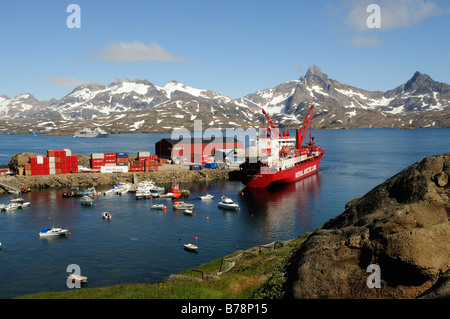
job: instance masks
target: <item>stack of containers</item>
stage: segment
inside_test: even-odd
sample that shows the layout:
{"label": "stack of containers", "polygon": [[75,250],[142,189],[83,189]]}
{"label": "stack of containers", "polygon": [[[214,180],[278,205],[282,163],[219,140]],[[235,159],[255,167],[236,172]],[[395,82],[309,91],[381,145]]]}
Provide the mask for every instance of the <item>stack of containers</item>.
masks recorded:
{"label": "stack of containers", "polygon": [[130,161],[130,172],[144,172],[145,161],[138,160],[136,161]]}
{"label": "stack of containers", "polygon": [[145,160],[144,169],[145,172],[151,172],[158,171],[159,162],[156,160]]}
{"label": "stack of containers", "polygon": [[128,153],[120,152],[121,153],[116,153],[116,165],[119,166],[128,166],[129,161],[128,157]]}
{"label": "stack of containers", "polygon": [[150,152],[138,152],[138,160],[142,161],[149,160],[151,155],[150,156]]}
{"label": "stack of containers", "polygon": [[105,163],[105,157],[104,153],[92,153],[91,156],[91,169],[92,169],[96,170],[101,168]]}
{"label": "stack of containers", "polygon": [[72,154],[70,149],[63,149],[59,150],[47,150],[47,155],[49,163],[49,174],[54,175],[52,174],[57,174],[78,173],[78,161],[77,156]]}
{"label": "stack of containers", "polygon": [[29,162],[25,166],[25,175],[48,175],[50,174],[49,167],[49,158],[46,156],[30,156]]}
{"label": "stack of containers", "polygon": [[116,166],[116,153],[104,153],[104,166]]}

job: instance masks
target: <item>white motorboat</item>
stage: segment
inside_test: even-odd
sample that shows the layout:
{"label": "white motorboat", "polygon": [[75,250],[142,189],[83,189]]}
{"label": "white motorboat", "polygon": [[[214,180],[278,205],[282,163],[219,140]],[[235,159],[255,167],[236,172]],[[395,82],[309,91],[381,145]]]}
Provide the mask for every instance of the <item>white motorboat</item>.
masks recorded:
{"label": "white motorboat", "polygon": [[111,218],[111,214],[108,212],[103,212],[102,215],[103,219],[110,220]]}
{"label": "white motorboat", "polygon": [[166,209],[167,207],[163,204],[154,204],[150,206],[152,207],[150,208],[155,209]]}
{"label": "white motorboat", "polygon": [[80,199],[81,205],[93,206],[92,205],[94,204],[94,200],[93,198],[86,195],[84,196]]}
{"label": "white motorboat", "polygon": [[189,243],[190,244],[184,244],[184,249],[191,251],[197,251],[198,248],[199,247],[193,244]]}
{"label": "white motorboat", "polygon": [[178,210],[184,210],[188,209],[189,210],[194,208],[194,204],[182,202],[183,201],[178,201],[174,203],[173,208],[173,209]]}
{"label": "white motorboat", "polygon": [[55,227],[44,227],[39,234],[40,237],[48,237],[59,236],[63,236],[67,235],[69,231],[66,229],[59,228]]}
{"label": "white motorboat", "polygon": [[201,200],[212,200],[214,197],[214,195],[208,194],[207,195],[201,196],[200,197]]}
{"label": "white motorboat", "polygon": [[137,190],[135,195],[136,199],[144,199],[151,198],[152,196],[151,192],[148,190]]}
{"label": "white motorboat", "polygon": [[171,198],[175,195],[174,194],[170,192],[168,193],[160,194],[159,197],[162,198]]}
{"label": "white motorboat", "polygon": [[218,203],[218,206],[225,209],[235,209],[239,208],[239,205],[235,203],[229,198],[225,196],[222,196],[221,199],[222,201]]}
{"label": "white motorboat", "polygon": [[10,203],[6,205],[5,205],[2,210],[5,211],[10,211],[15,210],[21,207],[21,204],[15,203]]}
{"label": "white motorboat", "polygon": [[[15,199],[11,199],[10,203],[18,207],[16,208],[21,208],[30,206],[31,203],[27,201],[25,202],[23,198],[13,198]],[[13,209],[15,209],[14,207]]]}
{"label": "white motorboat", "polygon": [[190,216],[192,216],[193,215],[193,211],[189,209],[187,209],[183,211],[183,214]]}

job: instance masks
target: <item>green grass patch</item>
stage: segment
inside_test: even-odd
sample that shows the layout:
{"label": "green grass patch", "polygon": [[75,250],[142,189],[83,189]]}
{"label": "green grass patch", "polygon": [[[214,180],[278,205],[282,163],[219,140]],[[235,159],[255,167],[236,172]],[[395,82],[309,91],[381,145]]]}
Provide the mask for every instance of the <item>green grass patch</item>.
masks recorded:
{"label": "green grass patch", "polygon": [[[293,251],[297,249],[309,235],[308,233],[296,239],[284,242],[282,247],[271,251],[248,254],[238,251],[230,255],[212,261],[194,268],[185,270],[158,283],[152,284],[123,284],[99,288],[90,288],[74,289],[62,292],[47,292],[19,297],[26,299],[275,299],[283,297],[283,285],[286,279],[284,269],[286,262]],[[240,260],[229,271],[223,272],[219,275],[223,259]]]}

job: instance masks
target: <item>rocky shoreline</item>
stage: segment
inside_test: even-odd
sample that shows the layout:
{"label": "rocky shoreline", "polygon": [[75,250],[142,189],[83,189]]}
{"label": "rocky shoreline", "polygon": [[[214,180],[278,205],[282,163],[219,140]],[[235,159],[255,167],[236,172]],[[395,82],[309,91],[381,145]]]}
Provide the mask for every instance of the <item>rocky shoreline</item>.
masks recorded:
{"label": "rocky shoreline", "polygon": [[[31,188],[32,190],[45,189],[67,189],[73,187],[88,187],[111,186],[120,182],[132,183],[135,177],[138,181],[147,180],[151,180],[158,184],[164,184],[174,182],[178,183],[221,180],[236,180],[236,171],[228,169],[206,169],[198,171],[192,171],[185,169],[167,169],[156,172],[122,173],[88,173],[66,174],[38,176],[28,176],[20,175],[10,176],[6,178],[0,178],[0,183],[17,188],[24,187]],[[8,192],[2,187],[0,187],[0,194]]]}

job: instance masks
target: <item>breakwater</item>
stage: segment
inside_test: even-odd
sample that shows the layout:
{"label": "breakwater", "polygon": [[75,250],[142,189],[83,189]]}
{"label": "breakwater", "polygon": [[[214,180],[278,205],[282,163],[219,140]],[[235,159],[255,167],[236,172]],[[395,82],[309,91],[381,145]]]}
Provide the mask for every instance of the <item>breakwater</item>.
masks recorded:
{"label": "breakwater", "polygon": [[[77,187],[82,188],[86,187],[111,186],[120,182],[131,183],[137,179],[138,181],[151,180],[158,184],[192,182],[222,180],[236,180],[236,170],[224,169],[206,169],[197,171],[193,171],[179,168],[174,165],[173,169],[169,167],[163,170],[156,172],[139,172],[117,173],[80,173],[53,175],[31,176],[18,175],[0,179],[0,183],[6,184],[17,189],[21,187],[28,187],[33,190],[46,189],[65,189],[73,187]],[[8,192],[4,188],[0,187],[0,194]]]}

